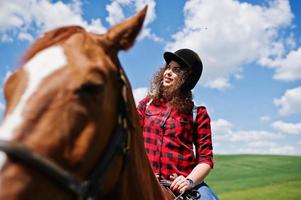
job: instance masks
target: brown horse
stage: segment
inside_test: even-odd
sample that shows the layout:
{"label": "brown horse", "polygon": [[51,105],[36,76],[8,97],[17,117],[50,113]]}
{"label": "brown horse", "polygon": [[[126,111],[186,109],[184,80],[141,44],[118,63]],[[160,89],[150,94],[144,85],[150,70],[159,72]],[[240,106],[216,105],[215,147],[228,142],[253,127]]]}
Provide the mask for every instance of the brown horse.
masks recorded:
{"label": "brown horse", "polygon": [[82,199],[149,199],[172,199],[171,195],[161,187],[150,168],[144,148],[142,132],[138,122],[134,100],[129,83],[123,72],[117,56],[119,50],[126,50],[132,46],[143,24],[146,12],[146,7],[138,14],[127,20],[112,27],[107,33],[99,35],[86,32],[83,28],[75,26],[58,28],[45,34],[35,42],[25,54],[22,67],[9,77],[4,87],[4,91],[7,104],[2,125],[0,129],[1,150],[6,153],[2,165],[0,162],[0,200],[7,200],[24,199],[28,200],[41,199]]}

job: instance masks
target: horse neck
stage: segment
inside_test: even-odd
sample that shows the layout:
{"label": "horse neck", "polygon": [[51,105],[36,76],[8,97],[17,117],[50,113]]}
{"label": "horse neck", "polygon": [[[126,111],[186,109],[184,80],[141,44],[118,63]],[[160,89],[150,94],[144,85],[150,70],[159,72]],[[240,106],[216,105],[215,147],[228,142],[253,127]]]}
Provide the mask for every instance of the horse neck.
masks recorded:
{"label": "horse neck", "polygon": [[120,194],[123,200],[126,196],[127,199],[150,199],[150,200],[154,199],[158,200],[159,199],[165,199],[164,194],[150,167],[149,163],[146,156],[145,151],[143,144],[143,141],[139,132],[130,133],[136,136],[132,139],[132,143],[128,160],[125,164],[126,166],[120,182]]}
{"label": "horse neck", "polygon": [[[155,176],[151,168],[145,151],[142,130],[139,124],[138,117],[136,111],[135,105],[136,104],[132,103],[129,110],[130,119],[133,126],[130,131],[131,137],[131,145],[128,158],[125,162],[125,169],[118,183],[117,188],[118,191],[116,192],[120,194],[120,199],[144,199],[153,200],[174,199],[169,193],[162,189],[162,187]],[[132,102],[134,102],[132,98]]]}

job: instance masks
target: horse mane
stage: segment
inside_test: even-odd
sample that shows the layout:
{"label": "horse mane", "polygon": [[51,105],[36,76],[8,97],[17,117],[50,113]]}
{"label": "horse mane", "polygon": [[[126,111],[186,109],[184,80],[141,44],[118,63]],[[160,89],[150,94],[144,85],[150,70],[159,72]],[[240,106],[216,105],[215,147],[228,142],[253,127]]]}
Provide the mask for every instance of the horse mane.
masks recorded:
{"label": "horse mane", "polygon": [[64,41],[70,37],[72,35],[76,33],[83,32],[85,31],[82,27],[78,26],[68,26],[64,27],[61,27],[45,33],[44,35],[36,40],[26,52],[23,56],[22,58],[22,62],[25,62],[32,58],[35,54],[42,50],[60,42]]}

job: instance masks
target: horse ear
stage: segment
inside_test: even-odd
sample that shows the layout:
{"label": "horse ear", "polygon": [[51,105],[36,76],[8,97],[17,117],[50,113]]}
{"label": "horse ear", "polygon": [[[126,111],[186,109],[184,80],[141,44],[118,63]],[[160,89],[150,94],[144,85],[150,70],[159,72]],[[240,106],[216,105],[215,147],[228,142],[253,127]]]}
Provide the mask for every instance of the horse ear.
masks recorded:
{"label": "horse ear", "polygon": [[110,47],[111,45],[118,48],[116,49],[118,50],[126,50],[128,49],[134,44],[135,40],[143,25],[144,20],[146,15],[147,7],[146,5],[143,9],[134,16],[110,28],[107,33],[107,38],[109,41]]}

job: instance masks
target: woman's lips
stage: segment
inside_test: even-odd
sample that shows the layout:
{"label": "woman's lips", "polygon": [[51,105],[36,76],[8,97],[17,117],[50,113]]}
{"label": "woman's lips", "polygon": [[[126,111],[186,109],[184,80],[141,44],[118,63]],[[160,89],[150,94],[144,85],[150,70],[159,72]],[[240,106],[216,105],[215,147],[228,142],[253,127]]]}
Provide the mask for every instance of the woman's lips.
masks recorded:
{"label": "woman's lips", "polygon": [[171,82],[172,82],[173,79],[166,77],[164,77],[164,81],[168,83]]}

